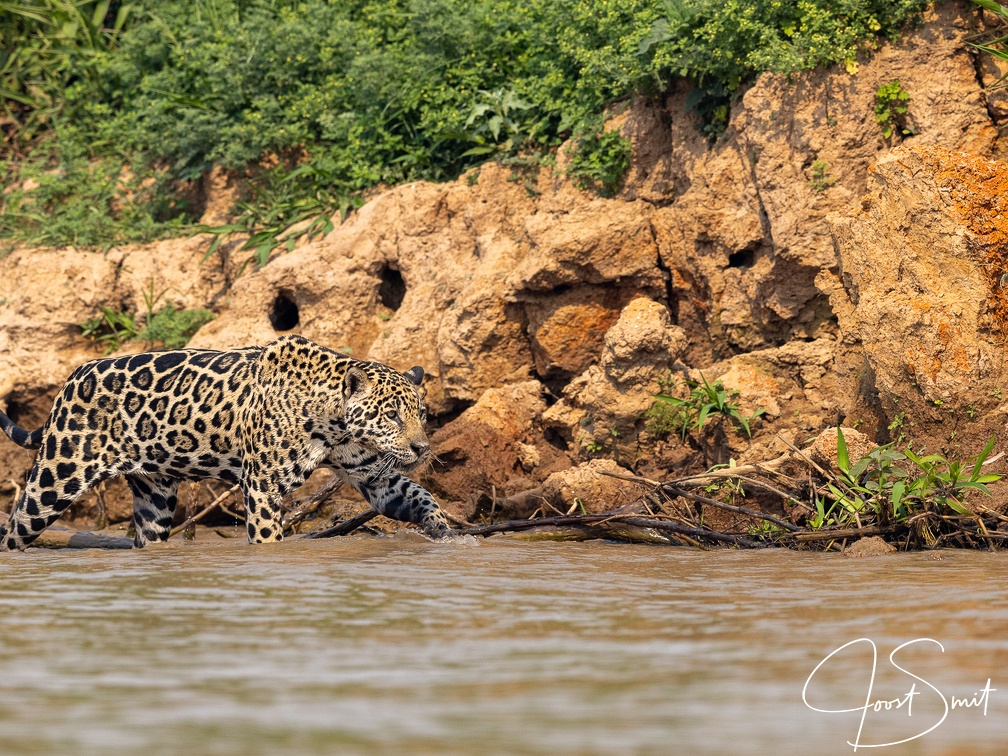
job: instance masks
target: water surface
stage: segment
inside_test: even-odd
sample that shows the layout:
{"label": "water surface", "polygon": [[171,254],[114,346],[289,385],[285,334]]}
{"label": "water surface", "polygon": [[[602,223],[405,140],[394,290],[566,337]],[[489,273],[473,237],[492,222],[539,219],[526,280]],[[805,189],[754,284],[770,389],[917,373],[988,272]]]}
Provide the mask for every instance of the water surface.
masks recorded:
{"label": "water surface", "polygon": [[[949,551],[852,560],[833,555],[768,551],[704,551],[601,543],[529,543],[501,540],[432,543],[414,534],[391,538],[356,537],[251,547],[239,542],[180,542],[138,551],[36,550],[0,558],[0,753],[262,753],[852,753],[862,712],[820,715],[801,702],[809,673],[831,650],[860,637],[872,638],[880,658],[872,700],[903,697],[915,683],[912,718],[897,710],[867,714],[860,744],[891,742],[925,730],[942,716],[942,699],[925,681],[949,698],[971,695],[991,679],[988,709],[954,709],[936,730],[911,742],[871,753],[1004,753],[1008,743],[1008,596],[1005,555]],[[871,669],[871,648],[863,642],[836,655],[815,677],[808,693],[819,709],[864,706]],[[900,643],[926,636],[943,644],[918,643],[904,650],[903,666],[921,681],[890,667],[887,656]]]}

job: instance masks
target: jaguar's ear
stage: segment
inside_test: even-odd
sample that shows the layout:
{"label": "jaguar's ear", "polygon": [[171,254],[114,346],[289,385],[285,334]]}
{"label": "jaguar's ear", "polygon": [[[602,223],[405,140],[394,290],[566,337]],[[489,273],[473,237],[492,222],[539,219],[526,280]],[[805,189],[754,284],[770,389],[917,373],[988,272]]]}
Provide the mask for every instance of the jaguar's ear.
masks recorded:
{"label": "jaguar's ear", "polygon": [[424,376],[424,371],[422,367],[418,366],[415,366],[404,372],[405,377],[413,384],[417,386],[421,386]]}
{"label": "jaguar's ear", "polygon": [[369,387],[369,380],[367,374],[361,369],[357,367],[348,367],[343,384],[343,394],[344,402],[348,401],[353,397],[365,393]]}

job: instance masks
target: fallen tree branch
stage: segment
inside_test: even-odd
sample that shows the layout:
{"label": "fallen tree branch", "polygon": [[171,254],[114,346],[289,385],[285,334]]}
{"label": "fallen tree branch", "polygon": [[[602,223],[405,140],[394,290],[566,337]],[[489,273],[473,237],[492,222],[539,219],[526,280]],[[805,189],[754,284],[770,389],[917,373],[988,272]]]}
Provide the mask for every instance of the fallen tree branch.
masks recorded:
{"label": "fallen tree branch", "polygon": [[378,513],[372,509],[338,524],[325,530],[304,534],[299,536],[300,539],[314,539],[327,538],[346,535],[360,527],[378,515]]}
{"label": "fallen tree branch", "polygon": [[762,519],[790,532],[799,532],[802,528],[774,516],[755,510],[744,507],[733,505],[676,488],[668,484],[664,484],[661,488],[665,492],[717,508]]}
{"label": "fallen tree branch", "polygon": [[701,528],[687,526],[669,521],[643,517],[638,514],[630,514],[617,510],[595,514],[571,516],[543,517],[534,519],[503,521],[455,531],[459,535],[485,536],[495,533],[518,531],[547,526],[586,526],[607,523],[619,523],[698,538],[704,538],[749,548],[756,548],[762,545],[757,542],[737,536]]}
{"label": "fallen tree branch", "polygon": [[285,530],[299,523],[315,512],[334,494],[342,488],[345,482],[340,476],[335,475],[316,491],[296,501],[292,502],[289,513],[283,519],[283,526]]}

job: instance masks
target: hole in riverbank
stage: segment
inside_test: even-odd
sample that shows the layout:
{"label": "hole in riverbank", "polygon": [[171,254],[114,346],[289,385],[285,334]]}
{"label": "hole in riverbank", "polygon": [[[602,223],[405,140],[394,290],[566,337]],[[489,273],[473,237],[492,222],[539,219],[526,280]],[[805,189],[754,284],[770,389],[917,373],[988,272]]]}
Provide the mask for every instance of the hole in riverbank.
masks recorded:
{"label": "hole in riverbank", "polygon": [[293,330],[299,323],[299,311],[297,305],[285,294],[281,292],[277,296],[274,301],[269,317],[272,326],[277,332]]}
{"label": "hole in riverbank", "polygon": [[401,273],[397,270],[390,267],[384,267],[381,272],[381,282],[378,290],[378,294],[381,304],[393,311],[398,310],[402,303],[406,292],[406,285]]}
{"label": "hole in riverbank", "polygon": [[730,253],[728,257],[728,263],[729,267],[738,268],[749,268],[754,264],[755,258],[755,254],[753,250],[745,249],[736,252]]}
{"label": "hole in riverbank", "polygon": [[546,428],[543,433],[545,441],[556,449],[563,452],[569,451],[570,446],[566,440],[561,436],[559,432],[552,428]]}
{"label": "hole in riverbank", "polygon": [[476,403],[470,400],[452,399],[447,409],[440,413],[436,414],[431,414],[426,425],[426,430],[429,435],[458,418],[464,411]]}

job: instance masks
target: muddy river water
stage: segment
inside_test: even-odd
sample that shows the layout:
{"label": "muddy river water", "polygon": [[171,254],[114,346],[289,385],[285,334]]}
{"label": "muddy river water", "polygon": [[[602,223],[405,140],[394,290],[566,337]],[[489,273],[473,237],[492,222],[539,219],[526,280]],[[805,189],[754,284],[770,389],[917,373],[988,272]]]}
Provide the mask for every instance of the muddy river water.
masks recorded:
{"label": "muddy river water", "polygon": [[[0,558],[0,753],[600,753],[842,753],[925,734],[871,753],[1008,753],[1008,555],[949,551],[849,560],[836,555],[695,550],[591,543],[531,543],[495,539],[436,544],[409,533],[386,539],[367,536],[251,547],[237,541],[179,543],[136,551],[40,550]],[[879,658],[872,682],[872,643]]]}

